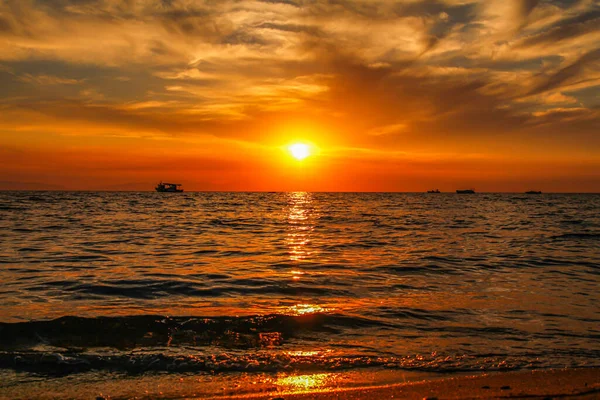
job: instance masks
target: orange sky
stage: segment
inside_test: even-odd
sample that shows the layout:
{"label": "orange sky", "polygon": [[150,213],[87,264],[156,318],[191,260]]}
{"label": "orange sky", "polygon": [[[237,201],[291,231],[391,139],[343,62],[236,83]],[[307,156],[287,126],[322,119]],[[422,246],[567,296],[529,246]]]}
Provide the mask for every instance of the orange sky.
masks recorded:
{"label": "orange sky", "polygon": [[[0,189],[152,190],[158,180],[182,182],[186,190],[424,191],[433,188],[449,191],[470,186],[480,191],[521,191],[526,190],[600,192],[600,5],[594,0],[409,0],[227,0],[219,1],[169,0],[0,0]],[[285,146],[297,141],[311,143],[316,151],[302,162],[292,159]]]}

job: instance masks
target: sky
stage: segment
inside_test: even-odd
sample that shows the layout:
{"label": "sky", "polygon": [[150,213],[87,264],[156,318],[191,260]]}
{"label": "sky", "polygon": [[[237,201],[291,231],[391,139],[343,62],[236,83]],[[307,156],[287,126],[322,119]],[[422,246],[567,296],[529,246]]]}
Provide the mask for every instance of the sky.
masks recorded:
{"label": "sky", "polygon": [[[600,2],[591,0],[127,0],[0,0],[0,189],[151,190],[159,180],[181,182],[186,190],[281,191],[422,191],[435,188],[445,191],[471,187],[479,191],[517,192],[534,189],[549,192],[600,192]],[[301,161],[293,158],[287,148],[295,142],[310,145],[311,155]]]}

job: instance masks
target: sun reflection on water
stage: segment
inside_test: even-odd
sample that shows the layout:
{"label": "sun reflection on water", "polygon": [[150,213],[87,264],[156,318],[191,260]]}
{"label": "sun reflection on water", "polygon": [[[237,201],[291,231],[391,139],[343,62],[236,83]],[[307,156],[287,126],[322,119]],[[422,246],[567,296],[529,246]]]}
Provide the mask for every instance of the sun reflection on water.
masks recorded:
{"label": "sun reflection on water", "polygon": [[293,275],[292,278],[294,280],[300,280],[301,276],[305,274],[303,271],[296,270],[292,270],[291,273]]}
{"label": "sun reflection on water", "polygon": [[333,309],[314,304],[297,304],[292,306],[291,306],[286,309],[286,314],[293,315],[303,315],[319,313],[325,313],[333,311]]}
{"label": "sun reflection on water", "polygon": [[285,391],[299,392],[327,388],[335,385],[337,374],[321,373],[316,374],[281,376],[276,379],[276,385],[281,386],[281,389]]}
{"label": "sun reflection on water", "polygon": [[317,351],[306,351],[298,350],[296,351],[286,351],[285,354],[292,357],[312,357],[320,355],[323,352]]}
{"label": "sun reflection on water", "polygon": [[289,206],[288,213],[288,232],[286,240],[289,253],[289,257],[291,261],[303,261],[314,255],[309,248],[311,234],[314,228],[313,223],[314,216],[311,209],[312,201],[312,194],[307,192],[293,192],[288,194],[288,202]]}

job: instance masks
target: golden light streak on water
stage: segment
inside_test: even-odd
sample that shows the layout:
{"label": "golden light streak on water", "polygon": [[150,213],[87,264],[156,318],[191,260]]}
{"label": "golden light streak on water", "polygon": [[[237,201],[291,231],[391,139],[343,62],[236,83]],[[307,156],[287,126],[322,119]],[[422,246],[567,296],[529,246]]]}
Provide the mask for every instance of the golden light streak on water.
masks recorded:
{"label": "golden light streak on water", "polygon": [[300,280],[301,276],[305,274],[305,272],[297,270],[292,270],[291,273],[293,275],[292,278],[294,280]]}
{"label": "golden light streak on water", "polygon": [[294,357],[310,357],[319,355],[322,352],[316,351],[288,351],[284,353],[286,354]]}
{"label": "golden light streak on water", "polygon": [[316,390],[334,386],[338,374],[322,373],[312,374],[288,376],[282,376],[277,378],[276,385],[281,386],[281,389],[285,391],[300,392],[312,390]]}
{"label": "golden light streak on water", "polygon": [[315,255],[309,248],[311,234],[314,228],[312,221],[313,217],[311,213],[310,207],[312,203],[312,194],[307,192],[292,192],[288,194],[288,202],[289,206],[288,215],[288,232],[286,242],[288,247],[289,257],[291,261],[304,261]]}
{"label": "golden light streak on water", "polygon": [[320,313],[325,313],[333,311],[333,308],[329,308],[320,306],[315,304],[298,304],[287,308],[286,314],[295,315],[302,315]]}

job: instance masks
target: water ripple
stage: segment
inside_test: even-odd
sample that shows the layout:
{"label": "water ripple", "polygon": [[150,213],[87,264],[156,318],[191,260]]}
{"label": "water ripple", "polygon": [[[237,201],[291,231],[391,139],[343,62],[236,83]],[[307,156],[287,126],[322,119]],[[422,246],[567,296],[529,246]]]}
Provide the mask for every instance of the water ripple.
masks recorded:
{"label": "water ripple", "polygon": [[46,373],[54,370],[68,373],[91,369],[142,371],[228,371],[319,370],[378,367],[443,371],[599,365],[600,280],[600,195],[566,195],[478,194],[474,196],[377,193],[189,193],[166,197],[158,193],[0,192],[0,368]]}

